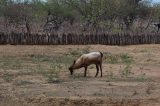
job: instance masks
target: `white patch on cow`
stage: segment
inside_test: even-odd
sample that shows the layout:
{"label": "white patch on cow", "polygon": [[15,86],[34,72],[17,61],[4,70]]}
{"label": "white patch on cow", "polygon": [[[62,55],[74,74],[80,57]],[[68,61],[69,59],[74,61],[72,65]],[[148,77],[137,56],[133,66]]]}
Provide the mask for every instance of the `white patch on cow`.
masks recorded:
{"label": "white patch on cow", "polygon": [[96,58],[100,56],[101,56],[100,52],[93,52],[86,54],[82,55],[82,56],[90,58]]}

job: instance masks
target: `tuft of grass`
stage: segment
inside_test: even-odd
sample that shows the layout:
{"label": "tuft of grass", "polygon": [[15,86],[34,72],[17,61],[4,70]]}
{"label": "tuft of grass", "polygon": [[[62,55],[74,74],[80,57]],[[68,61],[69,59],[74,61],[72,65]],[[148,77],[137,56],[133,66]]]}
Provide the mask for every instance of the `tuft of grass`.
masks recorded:
{"label": "tuft of grass", "polygon": [[7,72],[2,76],[3,80],[7,81],[5,82],[9,82],[13,81],[13,77],[14,79],[13,75],[12,75]]}
{"label": "tuft of grass", "polygon": [[146,49],[142,49],[140,52],[144,53],[149,51]]}
{"label": "tuft of grass", "polygon": [[90,52],[90,48],[92,48],[90,46],[86,46],[86,47],[82,49],[82,53],[85,54]]}
{"label": "tuft of grass", "polygon": [[26,80],[18,80],[20,81],[16,81],[15,84],[15,85],[20,86],[29,85],[27,84],[32,84],[34,83]]}
{"label": "tuft of grass", "polygon": [[133,96],[138,95],[138,92],[135,90],[132,95]]}
{"label": "tuft of grass", "polygon": [[31,54],[33,55],[29,55],[27,56],[31,58],[33,62],[50,62],[55,59],[54,58],[54,57],[42,55],[37,55]]}
{"label": "tuft of grass", "polygon": [[48,84],[49,83],[57,83],[61,82],[59,76],[60,70],[62,69],[62,65],[60,64],[53,64],[49,67],[51,67],[51,70],[49,72],[51,73],[46,74]]}
{"label": "tuft of grass", "polygon": [[114,54],[108,54],[106,57],[106,62],[112,64],[116,64],[120,63],[127,64],[132,64],[134,61],[132,57],[127,54],[118,54],[112,55]]}
{"label": "tuft of grass", "polygon": [[[40,55],[42,56],[38,55],[37,56],[33,55],[33,57],[31,54],[31,58],[34,64],[34,68],[33,66],[32,71],[34,71],[34,73],[40,74],[46,76],[48,74],[54,74],[60,71],[63,67],[64,66],[68,67],[69,63],[70,65],[73,60],[73,57],[71,57],[67,55],[61,56],[62,57],[58,56],[53,57],[51,56],[44,56]],[[29,66],[28,68],[30,68]]]}
{"label": "tuft of grass", "polygon": [[68,65],[72,63],[75,58],[76,57],[74,57],[70,55],[67,55],[59,57],[52,62],[52,63],[57,64],[55,63],[61,64]]}
{"label": "tuft of grass", "polygon": [[118,62],[118,57],[115,55],[110,55],[106,57],[107,64],[108,63],[113,64],[117,64]]}
{"label": "tuft of grass", "polygon": [[148,83],[147,85],[146,92],[147,94],[151,94],[152,92],[153,89],[154,91],[155,87],[153,83]]}
{"label": "tuft of grass", "polygon": [[80,49],[70,49],[68,53],[66,54],[72,56],[77,56],[81,55]]}
{"label": "tuft of grass", "polygon": [[114,77],[113,71],[112,73],[111,71],[109,75],[112,80]]}
{"label": "tuft of grass", "polygon": [[145,74],[141,74],[137,76],[136,80],[140,82],[143,82],[147,80],[147,77],[146,79]]}
{"label": "tuft of grass", "polygon": [[56,74],[50,74],[48,75],[47,76],[47,82],[50,83],[60,83],[61,81]]}
{"label": "tuft of grass", "polygon": [[127,64],[131,64],[133,62],[133,58],[127,54],[122,54],[121,53],[120,58],[122,62],[123,63]]}
{"label": "tuft of grass", "polygon": [[105,96],[105,94],[103,93],[96,92],[91,95],[95,96]]}
{"label": "tuft of grass", "polygon": [[122,77],[127,77],[131,74],[131,70],[133,68],[129,65],[127,65],[122,71]]}
{"label": "tuft of grass", "polygon": [[114,74],[111,70],[108,75],[108,76],[110,79],[114,79]]}
{"label": "tuft of grass", "polygon": [[20,69],[24,66],[22,66],[23,61],[21,59],[13,57],[1,57],[0,60],[0,67],[5,70],[12,69],[17,69],[15,70]]}
{"label": "tuft of grass", "polygon": [[72,56],[75,57],[76,56],[77,57],[83,54],[89,53],[90,49],[89,51],[90,47],[91,46],[86,46],[85,48],[81,49],[78,48],[74,49],[70,49],[68,53],[66,55]]}

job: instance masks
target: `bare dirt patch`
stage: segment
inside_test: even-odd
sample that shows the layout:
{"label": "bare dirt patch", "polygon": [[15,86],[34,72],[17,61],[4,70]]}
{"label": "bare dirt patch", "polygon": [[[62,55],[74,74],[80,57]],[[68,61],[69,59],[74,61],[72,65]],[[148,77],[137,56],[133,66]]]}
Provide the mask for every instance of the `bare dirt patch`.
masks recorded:
{"label": "bare dirt patch", "polygon": [[[76,105],[89,106],[107,106],[109,105],[114,106],[147,106],[159,106],[160,104],[160,61],[160,45],[145,45],[123,46],[122,47],[116,46],[95,45],[81,46],[16,46],[7,45],[3,46],[0,46],[0,106],[57,106],[55,105],[61,106],[65,105],[72,106]],[[68,69],[68,67],[72,62],[75,58],[84,53],[91,51],[101,51],[104,53],[103,66],[103,77],[95,78],[96,70],[94,65],[90,66],[88,70],[86,79],[83,77],[84,69],[75,70],[73,76],[70,76]]]}

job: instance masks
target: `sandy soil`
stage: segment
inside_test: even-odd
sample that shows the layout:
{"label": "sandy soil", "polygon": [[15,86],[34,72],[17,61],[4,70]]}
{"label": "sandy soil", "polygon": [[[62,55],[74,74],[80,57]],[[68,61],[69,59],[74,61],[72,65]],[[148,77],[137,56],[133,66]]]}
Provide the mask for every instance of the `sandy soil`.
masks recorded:
{"label": "sandy soil", "polygon": [[[65,106],[63,105],[72,106],[122,106],[160,106],[160,45],[145,45],[123,46],[119,47],[119,46],[92,45],[91,45],[88,45],[89,51],[101,51],[104,53],[103,72],[103,78],[99,77],[95,78],[94,76],[96,72],[95,66],[93,65],[89,67],[86,78],[83,77],[83,69],[75,70],[73,76],[71,76],[67,68],[68,65],[62,67],[58,74],[58,78],[55,78],[55,82],[49,83],[44,75],[38,73],[28,74],[24,74],[22,69],[4,68],[5,65],[0,64],[0,106]],[[26,58],[29,55],[40,55],[53,57],[56,56],[64,56],[72,49],[82,49],[87,47],[85,46],[70,46],[19,46],[5,45],[0,47],[0,59],[4,58],[8,59],[8,57],[17,58],[21,60],[26,59],[25,61],[29,61]],[[115,55],[126,54],[132,57],[133,61],[129,66],[130,68],[125,70],[131,71],[127,77],[121,75],[128,63],[120,63],[122,62],[114,63],[110,63],[106,61],[108,54]],[[29,62],[24,64],[34,65],[30,59]],[[7,71],[9,74],[5,79],[4,77]],[[10,73],[12,76],[12,80],[8,81],[10,77]],[[0,62],[2,63],[7,60],[1,60]],[[44,66],[49,63],[43,63]],[[10,66],[10,63],[6,64],[6,65]],[[42,69],[45,71],[45,68]],[[18,73],[22,72],[22,74]]]}

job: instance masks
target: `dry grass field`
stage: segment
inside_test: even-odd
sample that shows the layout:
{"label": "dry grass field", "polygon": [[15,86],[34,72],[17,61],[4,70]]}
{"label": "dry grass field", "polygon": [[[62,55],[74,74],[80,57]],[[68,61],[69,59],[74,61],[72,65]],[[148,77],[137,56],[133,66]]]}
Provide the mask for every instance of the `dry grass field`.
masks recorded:
{"label": "dry grass field", "polygon": [[[53,46],[54,45],[46,46],[23,46],[5,45],[1,45],[0,48],[0,106],[66,106],[110,106],[160,106],[160,45],[144,45],[122,46],[89,45],[83,45]],[[99,77],[95,78],[94,76],[96,73],[96,69],[94,65],[89,66],[86,79],[83,77],[84,73],[83,69],[75,70],[73,76],[71,76],[68,70],[69,65],[79,56],[84,53],[90,52],[91,51],[100,51],[104,53],[103,64],[103,78]]]}

